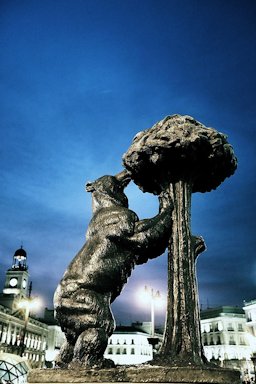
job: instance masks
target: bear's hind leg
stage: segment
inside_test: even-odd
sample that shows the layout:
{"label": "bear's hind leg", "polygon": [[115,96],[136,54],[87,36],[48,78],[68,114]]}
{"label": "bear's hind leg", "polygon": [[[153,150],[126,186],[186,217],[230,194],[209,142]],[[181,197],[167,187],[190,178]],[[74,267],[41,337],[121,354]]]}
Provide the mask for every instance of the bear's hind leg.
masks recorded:
{"label": "bear's hind leg", "polygon": [[[74,348],[77,338],[77,336],[73,330],[67,328],[67,324],[64,325],[66,325],[65,332],[66,339],[64,343],[63,343],[57,356],[55,360],[55,366],[58,368],[68,368],[68,364],[72,361],[74,352]],[[64,319],[64,315],[62,318]]]}
{"label": "bear's hind leg", "polygon": [[87,368],[96,367],[101,368],[114,367],[115,365],[113,361],[109,359],[105,359],[103,356],[108,342],[108,336],[105,331],[101,328],[88,328],[80,334],[75,345],[73,359],[71,363],[69,364],[69,368],[89,367]]}
{"label": "bear's hind leg", "polygon": [[56,367],[61,368],[67,368],[69,363],[72,361],[74,352],[74,345],[73,345],[66,340],[61,347],[60,351],[55,360],[55,363]]}

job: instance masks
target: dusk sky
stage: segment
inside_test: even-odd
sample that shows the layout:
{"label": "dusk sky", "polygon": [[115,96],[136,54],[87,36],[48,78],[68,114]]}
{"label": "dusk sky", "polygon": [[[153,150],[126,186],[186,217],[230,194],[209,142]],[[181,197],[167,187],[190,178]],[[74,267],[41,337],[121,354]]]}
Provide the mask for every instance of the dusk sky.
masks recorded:
{"label": "dusk sky", "polygon": [[[234,305],[243,306],[243,300],[256,299],[256,134],[255,117],[256,93],[256,0],[32,0],[0,0],[0,82],[1,101],[0,124],[1,128],[0,173],[0,281],[2,290],[6,270],[11,266],[13,254],[22,243],[27,252],[30,277],[33,282],[33,294],[42,297],[43,306],[52,307],[52,297],[59,280],[69,263],[84,243],[85,232],[91,216],[91,195],[84,190],[85,183],[106,174],[114,174],[122,170],[122,157],[136,133],[149,127],[166,116],[178,113],[190,115],[205,125],[226,133],[238,159],[238,170],[216,190],[206,194],[196,193],[192,199],[192,233],[204,237],[208,249],[199,256],[197,267],[201,306]],[[124,290],[113,306],[117,322],[128,323],[136,320],[149,321],[150,308],[136,302],[137,291],[146,284],[166,295],[167,277],[167,254],[135,269]],[[142,218],[154,216],[158,211],[158,197],[143,193],[132,183],[127,189],[130,207]],[[157,313],[157,322],[163,322],[163,309]]]}

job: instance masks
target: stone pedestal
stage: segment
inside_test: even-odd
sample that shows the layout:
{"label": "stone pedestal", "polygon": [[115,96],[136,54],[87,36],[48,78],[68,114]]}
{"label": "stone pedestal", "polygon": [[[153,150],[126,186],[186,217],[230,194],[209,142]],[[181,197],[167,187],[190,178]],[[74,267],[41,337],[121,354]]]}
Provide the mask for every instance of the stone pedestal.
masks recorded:
{"label": "stone pedestal", "polygon": [[204,384],[240,384],[240,372],[235,370],[225,369],[210,367],[171,367],[149,366],[131,366],[129,367],[120,367],[109,369],[72,370],[52,369],[36,369],[31,371],[28,380],[28,384],[41,383],[45,383],[49,384],[56,383],[113,383],[117,382],[138,383],[158,383],[189,384],[193,383]]}

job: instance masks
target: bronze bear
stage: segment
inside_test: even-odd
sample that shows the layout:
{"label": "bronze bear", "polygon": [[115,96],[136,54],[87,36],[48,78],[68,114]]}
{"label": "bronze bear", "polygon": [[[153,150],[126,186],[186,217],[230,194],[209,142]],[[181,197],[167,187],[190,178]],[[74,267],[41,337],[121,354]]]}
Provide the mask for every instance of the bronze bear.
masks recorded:
{"label": "bronze bear", "polygon": [[168,236],[171,226],[171,208],[169,198],[164,192],[159,196],[160,206],[159,214],[151,219],[140,220],[134,212],[128,209],[128,200],[123,190],[130,181],[130,176],[126,170],[114,176],[104,176],[91,183],[87,183],[86,190],[92,193],[92,200],[93,216],[88,227],[85,244],[75,257],[67,269],[55,293],[54,300],[56,318],[66,336],[66,342],[62,347],[56,361],[58,367],[103,367],[115,365],[112,361],[103,358],[109,337],[113,332],[115,324],[110,305],[120,293],[135,265],[144,263],[150,258],[154,258],[162,254],[167,246]]}

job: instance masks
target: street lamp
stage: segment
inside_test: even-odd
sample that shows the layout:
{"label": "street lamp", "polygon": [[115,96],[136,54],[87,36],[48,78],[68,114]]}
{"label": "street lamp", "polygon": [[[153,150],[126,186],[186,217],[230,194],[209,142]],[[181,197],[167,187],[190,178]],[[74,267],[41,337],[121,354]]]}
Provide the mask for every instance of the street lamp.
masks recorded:
{"label": "street lamp", "polygon": [[145,286],[145,288],[144,289],[146,294],[150,297],[151,315],[151,337],[154,338],[155,334],[155,300],[160,298],[160,294],[159,290],[156,291],[155,292],[153,288]]}
{"label": "street lamp", "polygon": [[26,297],[19,301],[18,306],[18,308],[24,311],[24,326],[22,334],[20,341],[20,355],[22,358],[25,348],[25,338],[28,324],[29,316],[31,310],[34,310],[40,307],[40,302],[38,298],[36,298]]}
{"label": "street lamp", "polygon": [[149,338],[148,336],[148,343],[152,345],[153,349],[154,350],[159,341],[159,337],[155,337],[155,304],[157,299],[160,299],[160,294],[159,290],[155,291],[154,290],[153,288],[145,286],[144,289],[144,295],[148,298],[150,299],[151,315],[151,333]]}

